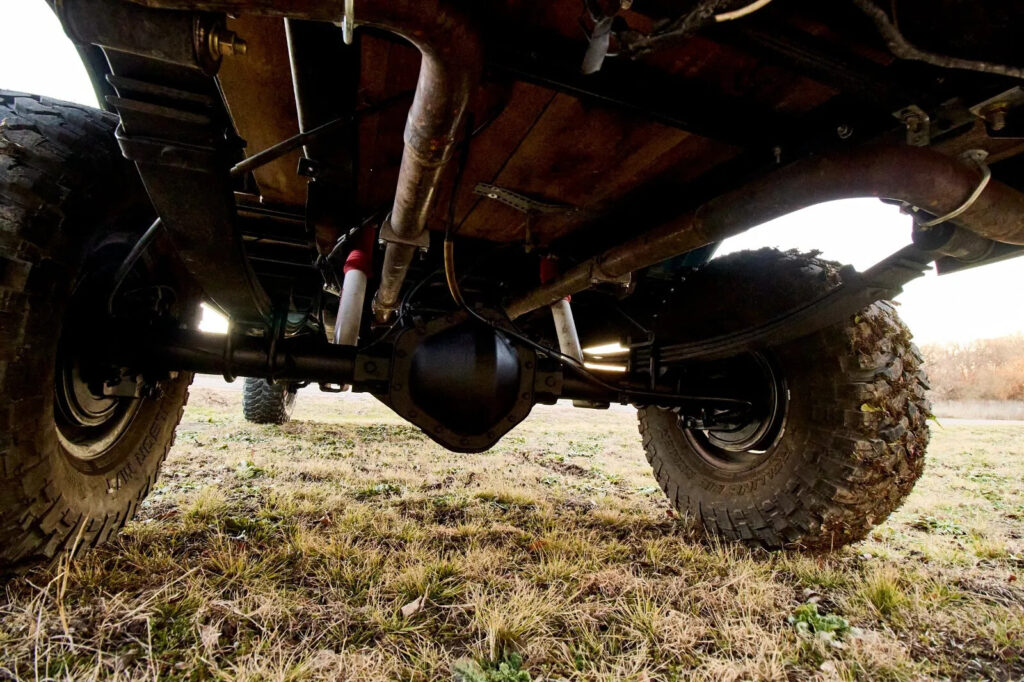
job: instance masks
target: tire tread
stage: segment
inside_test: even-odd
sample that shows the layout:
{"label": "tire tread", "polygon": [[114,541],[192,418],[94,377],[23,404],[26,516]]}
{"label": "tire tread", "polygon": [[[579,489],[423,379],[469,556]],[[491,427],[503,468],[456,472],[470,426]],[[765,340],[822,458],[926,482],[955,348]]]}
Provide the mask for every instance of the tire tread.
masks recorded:
{"label": "tire tread", "polygon": [[[766,499],[751,499],[747,507],[726,509],[705,499],[695,506],[674,504],[681,515],[688,515],[698,527],[728,539],[773,549],[795,546],[812,550],[830,550],[862,539],[902,504],[923,472],[930,411],[922,357],[891,303],[877,302],[850,320],[796,342],[841,360],[835,368],[821,367],[812,389],[822,405],[816,408],[815,420],[828,425],[809,437],[806,446],[819,448],[823,454],[795,472]],[[673,481],[674,466],[667,466],[677,454],[674,443],[652,423],[657,407],[639,409],[639,428],[649,463],[664,491],[676,486],[687,489],[689,481]],[[812,256],[800,256],[805,265],[797,271],[830,266]],[[794,254],[774,251],[776,260],[793,262]]]}

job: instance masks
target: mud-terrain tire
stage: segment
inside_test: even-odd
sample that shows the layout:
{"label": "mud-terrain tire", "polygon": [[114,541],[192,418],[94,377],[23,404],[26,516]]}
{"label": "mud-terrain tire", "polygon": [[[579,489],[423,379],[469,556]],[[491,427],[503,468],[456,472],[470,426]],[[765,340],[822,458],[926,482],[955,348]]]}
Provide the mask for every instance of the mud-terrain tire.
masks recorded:
{"label": "mud-terrain tire", "polygon": [[82,326],[81,302],[91,310],[99,306],[98,297],[81,293],[96,254],[115,247],[120,260],[152,219],[152,209],[132,165],[122,158],[113,135],[116,117],[87,107],[0,90],[0,574],[55,557],[73,548],[77,551],[105,542],[131,518],[156,481],[158,470],[169,449],[187,397],[191,373],[160,383],[155,394],[144,398],[103,398],[88,404],[87,421],[69,422],[66,410],[71,391],[56,384],[70,375],[66,359],[58,362],[58,348],[81,349],[80,340],[96,334],[104,319],[90,316]]}
{"label": "mud-terrain tire", "polygon": [[[715,536],[773,549],[792,547],[825,552],[859,540],[901,505],[922,473],[929,434],[927,423],[930,412],[920,354],[891,303],[875,303],[845,322],[770,350],[770,355],[784,377],[788,391],[788,405],[782,433],[741,469],[717,466],[693,431],[685,430],[674,411],[651,407],[639,409],[639,426],[647,456],[658,481],[675,508],[698,529]],[[733,254],[712,262],[682,287],[684,300],[672,313],[707,335],[726,333],[766,320],[831,289],[839,276],[837,265],[802,254],[767,249]]]}
{"label": "mud-terrain tire", "polygon": [[245,419],[250,422],[260,424],[283,424],[289,421],[293,410],[296,396],[296,388],[280,383],[270,383],[264,379],[250,377],[245,379],[243,390],[243,414]]}

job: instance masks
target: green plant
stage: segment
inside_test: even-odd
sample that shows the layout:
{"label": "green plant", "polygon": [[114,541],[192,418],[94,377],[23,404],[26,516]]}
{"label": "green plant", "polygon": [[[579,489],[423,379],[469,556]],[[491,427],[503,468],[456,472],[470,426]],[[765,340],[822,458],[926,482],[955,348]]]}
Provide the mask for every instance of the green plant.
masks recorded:
{"label": "green plant", "polygon": [[959,536],[963,536],[968,533],[962,526],[955,522],[950,520],[928,515],[919,517],[915,521],[910,524],[912,528],[926,532],[940,535]]}
{"label": "green plant", "polygon": [[459,659],[452,666],[453,676],[456,682],[531,682],[531,677],[529,673],[522,669],[523,661],[522,656],[517,653],[512,653],[503,660],[495,662],[487,662],[483,665],[472,659]]}
{"label": "green plant", "polygon": [[261,477],[267,473],[265,469],[256,465],[251,460],[244,460],[246,461],[239,462],[236,468],[236,475],[243,480],[248,480]]}
{"label": "green plant", "polygon": [[401,495],[403,492],[403,487],[397,483],[389,482],[381,482],[376,484],[368,486],[356,491],[354,495],[356,499],[362,501],[378,497],[388,498]]}
{"label": "green plant", "polygon": [[851,627],[849,621],[841,616],[834,614],[820,614],[816,603],[810,602],[799,605],[787,619],[788,623],[794,627],[800,637],[814,638],[836,646],[842,639],[851,634],[856,634],[855,629]]}

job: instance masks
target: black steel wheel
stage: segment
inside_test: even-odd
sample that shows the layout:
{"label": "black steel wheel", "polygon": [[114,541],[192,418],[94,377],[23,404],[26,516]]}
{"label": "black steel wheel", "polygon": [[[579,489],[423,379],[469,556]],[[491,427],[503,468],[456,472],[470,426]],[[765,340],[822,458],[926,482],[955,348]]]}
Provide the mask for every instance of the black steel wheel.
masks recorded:
{"label": "black steel wheel", "polygon": [[[152,218],[148,200],[131,164],[122,158],[112,133],[117,118],[93,109],[0,90],[0,569],[6,570],[104,542],[130,519],[154,484],[186,402],[191,375],[184,374],[149,383],[104,374],[100,367],[102,329],[107,323],[112,274]],[[152,252],[126,279],[118,306],[173,313],[184,320],[193,301],[181,286],[171,286],[177,276]]]}
{"label": "black steel wheel", "polygon": [[[827,551],[861,539],[903,502],[922,472],[928,440],[926,386],[920,355],[891,303],[877,303],[842,323],[750,358],[732,361],[731,370],[722,373],[722,386],[741,381],[748,396],[751,380],[763,382],[761,406],[746,423],[725,432],[705,431],[690,425],[671,410],[648,406],[639,410],[640,429],[648,459],[660,484],[677,510],[698,529],[725,538],[771,548],[795,547]],[[683,287],[674,318],[712,334],[727,333],[771,318],[827,291],[837,283],[838,267],[815,257],[766,249],[735,254],[712,262]]]}
{"label": "black steel wheel", "polygon": [[679,417],[678,422],[691,448],[710,466],[725,471],[741,472],[755,467],[769,457],[772,449],[782,435],[788,410],[789,392],[780,370],[773,359],[763,353],[751,353],[715,363],[717,369],[710,374],[712,384],[718,385],[717,392],[723,394],[735,393],[738,386],[743,396],[750,399],[753,405],[753,412],[744,420],[730,428],[710,430],[694,427],[686,417]]}

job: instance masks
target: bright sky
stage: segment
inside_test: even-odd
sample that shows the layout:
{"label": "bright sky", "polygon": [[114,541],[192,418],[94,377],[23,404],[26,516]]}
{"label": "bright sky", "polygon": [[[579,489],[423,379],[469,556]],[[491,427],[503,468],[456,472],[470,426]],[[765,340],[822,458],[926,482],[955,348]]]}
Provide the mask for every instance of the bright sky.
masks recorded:
{"label": "bright sky", "polygon": [[[931,274],[910,284],[898,299],[901,312],[919,343],[962,341],[1024,332],[1024,306],[1019,297],[1024,291],[1024,257],[1013,260],[942,277]],[[851,200],[816,206],[766,224],[726,242],[718,253],[768,246],[806,250],[819,249],[826,258],[849,263],[862,270],[909,242],[911,222],[895,208],[874,200]],[[77,53],[43,0],[16,0],[16,10],[9,6],[0,27],[0,88],[23,91],[93,105],[97,102]]]}

